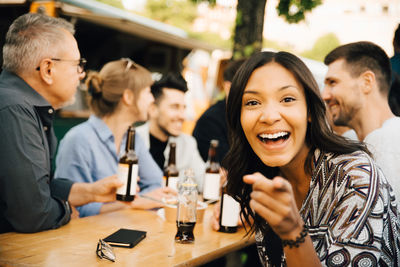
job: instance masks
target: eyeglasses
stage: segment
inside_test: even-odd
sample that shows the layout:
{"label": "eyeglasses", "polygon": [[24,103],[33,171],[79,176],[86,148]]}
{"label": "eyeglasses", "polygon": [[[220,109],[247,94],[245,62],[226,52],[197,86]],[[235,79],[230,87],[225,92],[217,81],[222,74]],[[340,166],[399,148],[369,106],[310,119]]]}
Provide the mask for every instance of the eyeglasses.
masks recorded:
{"label": "eyeglasses", "polygon": [[[84,58],[81,58],[78,60],[58,59],[60,58],[51,58],[51,60],[56,61],[62,62],[61,61],[77,62],[77,73],[80,74],[84,72],[84,68],[87,62],[88,61]],[[40,66],[39,66],[35,69],[38,71],[40,70]]]}
{"label": "eyeglasses", "polygon": [[102,259],[104,258],[113,262],[115,262],[116,257],[114,253],[113,248],[107,243],[101,239],[99,239],[99,241],[97,245],[96,253],[99,258]]}

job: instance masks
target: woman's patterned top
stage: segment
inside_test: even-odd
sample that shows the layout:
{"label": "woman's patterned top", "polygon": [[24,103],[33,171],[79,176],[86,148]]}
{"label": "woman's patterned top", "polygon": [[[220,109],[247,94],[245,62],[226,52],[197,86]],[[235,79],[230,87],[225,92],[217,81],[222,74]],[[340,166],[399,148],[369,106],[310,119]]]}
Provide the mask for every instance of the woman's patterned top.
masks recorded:
{"label": "woman's patterned top", "polygon": [[[316,252],[323,266],[400,266],[400,217],[395,202],[395,197],[390,186],[382,172],[366,153],[359,151],[350,154],[336,155],[321,152],[316,150],[313,157],[312,177],[309,191],[299,212],[309,229],[309,234],[312,240]],[[267,248],[262,244],[263,234],[259,230],[256,234],[256,239],[259,255],[264,266],[270,266],[266,252]],[[284,256],[281,264],[285,266]]]}

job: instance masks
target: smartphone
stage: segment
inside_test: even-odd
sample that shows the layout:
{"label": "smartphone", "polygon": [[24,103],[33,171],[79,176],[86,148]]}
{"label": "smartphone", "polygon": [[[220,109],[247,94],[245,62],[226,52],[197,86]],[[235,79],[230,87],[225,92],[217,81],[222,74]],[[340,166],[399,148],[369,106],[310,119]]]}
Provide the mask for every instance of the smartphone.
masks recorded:
{"label": "smartphone", "polygon": [[103,239],[107,243],[112,246],[118,247],[122,247],[131,248],[138,244],[138,243],[146,237],[146,233],[147,232],[138,230],[128,229],[121,228],[115,232]]}

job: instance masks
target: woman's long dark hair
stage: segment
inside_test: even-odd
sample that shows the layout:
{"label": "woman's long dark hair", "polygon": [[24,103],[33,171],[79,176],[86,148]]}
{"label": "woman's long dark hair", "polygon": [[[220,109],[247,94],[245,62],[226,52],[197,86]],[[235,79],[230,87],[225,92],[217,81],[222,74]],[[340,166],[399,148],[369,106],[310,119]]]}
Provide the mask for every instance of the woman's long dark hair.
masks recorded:
{"label": "woman's long dark hair", "polygon": [[[233,196],[241,205],[241,211],[244,218],[251,227],[248,233],[252,233],[255,230],[261,230],[265,237],[264,242],[269,242],[268,250],[269,258],[273,260],[276,264],[280,262],[280,256],[282,249],[279,243],[280,239],[270,228],[261,217],[257,216],[249,207],[250,194],[252,190],[251,186],[244,183],[242,179],[244,175],[256,172],[259,172],[268,178],[272,178],[278,174],[279,169],[276,167],[269,167],[262,162],[255,153],[247,141],[240,122],[241,116],[242,99],[244,90],[252,73],[258,68],[272,62],[276,62],[292,73],[299,83],[303,86],[306,98],[308,116],[312,119],[308,124],[305,141],[310,150],[304,166],[307,173],[311,174],[311,163],[314,152],[317,148],[323,151],[338,154],[345,154],[360,150],[368,152],[367,148],[359,142],[350,141],[333,133],[327,122],[326,115],[326,108],[324,102],[321,97],[318,86],[311,72],[299,58],[287,52],[259,52],[248,59],[240,68],[233,79],[227,103],[227,120],[230,145],[230,149],[225,158],[223,164],[226,168],[228,172],[228,182],[227,187],[229,194]],[[271,249],[271,241],[273,250],[278,245],[279,256],[276,252],[270,254]],[[251,217],[255,223],[251,223]]]}

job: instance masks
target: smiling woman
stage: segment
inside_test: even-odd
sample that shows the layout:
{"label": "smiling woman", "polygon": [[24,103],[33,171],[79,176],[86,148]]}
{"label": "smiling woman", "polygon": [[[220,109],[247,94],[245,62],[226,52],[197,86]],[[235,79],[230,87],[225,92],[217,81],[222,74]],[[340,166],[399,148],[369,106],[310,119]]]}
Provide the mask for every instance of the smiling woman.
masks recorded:
{"label": "smiling woman", "polygon": [[243,216],[251,226],[251,230],[256,232],[256,239],[260,258],[265,266],[316,266],[377,265],[390,266],[399,264],[399,220],[394,203],[394,196],[383,174],[370,157],[368,151],[362,143],[347,140],[333,133],[328,126],[325,114],[325,106],[316,83],[311,73],[304,63],[294,55],[284,52],[262,52],[254,55],[241,66],[233,81],[227,104],[228,123],[231,145],[225,161],[228,172],[228,190],[241,204]]}
{"label": "smiling woman", "polygon": [[300,150],[309,151],[304,141],[307,125],[307,106],[304,91],[301,85],[290,72],[276,62],[263,66],[255,70],[252,74],[245,88],[242,99],[241,120],[241,124],[246,137],[251,147],[264,164],[272,167],[279,166],[288,165]]}

